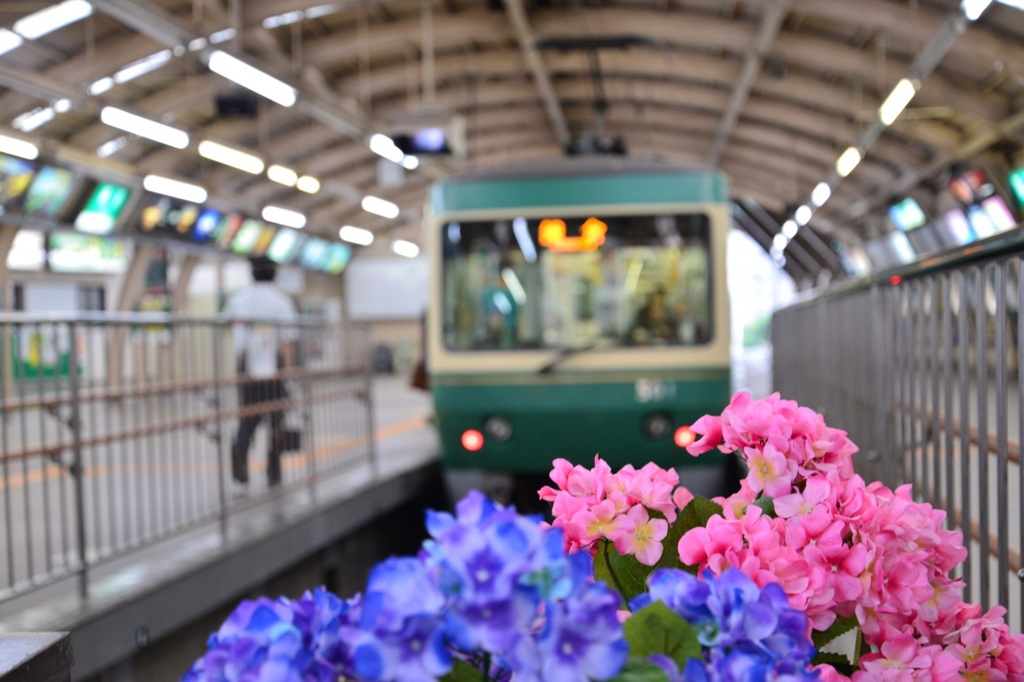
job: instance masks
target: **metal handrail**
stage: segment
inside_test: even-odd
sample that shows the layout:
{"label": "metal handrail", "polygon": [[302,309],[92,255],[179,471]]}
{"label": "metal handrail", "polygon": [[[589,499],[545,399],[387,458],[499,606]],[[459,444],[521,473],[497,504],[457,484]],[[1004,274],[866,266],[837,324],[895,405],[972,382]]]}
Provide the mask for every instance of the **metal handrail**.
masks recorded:
{"label": "metal handrail", "polygon": [[[81,596],[89,594],[92,569],[127,552],[215,519],[226,540],[239,503],[231,494],[232,442],[246,420],[295,414],[302,436],[302,451],[282,457],[282,487],[309,490],[311,503],[318,478],[359,463],[376,469],[372,439],[371,352],[368,326],[357,324],[335,325],[307,318],[289,325],[273,320],[237,320],[222,316],[200,318],[148,313],[61,315],[0,314],[0,548],[0,602],[70,575],[76,576]],[[299,364],[268,378],[253,379],[236,372],[234,331],[249,325],[274,325],[279,337],[299,342]],[[247,503],[273,494],[260,475],[270,464],[263,453],[272,446],[263,426],[250,446]],[[265,387],[268,380],[290,386],[289,394],[265,400],[245,396],[250,387]]]}

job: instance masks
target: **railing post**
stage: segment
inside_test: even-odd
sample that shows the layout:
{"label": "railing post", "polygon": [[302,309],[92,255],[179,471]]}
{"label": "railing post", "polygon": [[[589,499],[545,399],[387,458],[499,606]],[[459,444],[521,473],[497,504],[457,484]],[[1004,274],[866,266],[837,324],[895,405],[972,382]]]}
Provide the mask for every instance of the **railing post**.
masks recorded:
{"label": "railing post", "polygon": [[[316,461],[316,453],[312,404],[313,400],[312,389],[312,379],[305,364],[305,359],[303,356],[303,366],[300,381],[302,400],[303,445],[308,454],[308,485],[311,503],[316,504],[316,486],[317,480]],[[305,344],[306,338],[301,341]]]}
{"label": "railing post", "polygon": [[371,472],[374,478],[378,478],[379,470],[376,450],[374,405],[372,391],[372,379],[374,368],[372,347],[369,326],[364,326],[363,331],[363,343],[364,351],[363,356],[365,361],[364,388],[363,394],[366,405],[367,423],[368,434],[367,432]]}
{"label": "railing post", "polygon": [[215,320],[212,324],[212,368],[214,379],[212,405],[215,417],[213,438],[215,445],[218,479],[219,509],[219,518],[222,541],[227,542],[228,526],[226,479],[224,460],[223,415],[221,396],[221,388],[224,382],[221,373],[222,348],[223,344],[222,335],[223,325]]}
{"label": "railing post", "polygon": [[71,422],[73,449],[73,458],[70,472],[73,478],[76,521],[76,534],[80,561],[79,580],[79,595],[85,600],[88,596],[88,570],[84,491],[84,468],[82,446],[81,391],[77,342],[78,324],[72,320],[69,324],[69,385],[71,393]]}

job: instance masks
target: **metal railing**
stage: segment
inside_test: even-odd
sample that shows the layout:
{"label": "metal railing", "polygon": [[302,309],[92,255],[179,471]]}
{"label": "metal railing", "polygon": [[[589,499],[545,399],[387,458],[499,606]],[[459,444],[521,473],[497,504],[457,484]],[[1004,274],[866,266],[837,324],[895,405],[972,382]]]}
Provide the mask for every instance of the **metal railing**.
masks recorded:
{"label": "metal railing", "polygon": [[1021,632],[1024,597],[1022,498],[1024,483],[1020,444],[1024,437],[1024,315],[1024,238],[1015,234],[840,287],[814,299],[777,312],[773,322],[773,382],[782,395],[823,412],[829,425],[846,430],[862,450],[855,458],[856,471],[867,481],[880,480],[890,487],[913,482],[916,498],[948,511],[947,525],[962,530],[969,553],[961,574],[966,584],[964,600],[1006,606],[1012,629]]}
{"label": "metal railing", "polygon": [[266,476],[270,448],[268,418],[263,418],[249,449],[250,484],[241,497],[232,480],[231,448],[241,417],[284,413],[285,424],[301,433],[300,450],[282,455],[281,489],[308,487],[312,494],[317,478],[356,466],[375,468],[368,328],[305,322],[284,326],[258,322],[262,331],[293,342],[295,362],[275,375],[287,389],[273,400],[240,404],[239,389],[251,380],[236,370],[236,335],[251,332],[253,323],[233,323],[224,319],[190,319],[156,315],[113,315],[70,318],[0,314],[0,548],[0,600],[77,573],[80,594],[88,594],[90,569],[167,536],[217,520],[226,535],[232,514],[274,493]]}

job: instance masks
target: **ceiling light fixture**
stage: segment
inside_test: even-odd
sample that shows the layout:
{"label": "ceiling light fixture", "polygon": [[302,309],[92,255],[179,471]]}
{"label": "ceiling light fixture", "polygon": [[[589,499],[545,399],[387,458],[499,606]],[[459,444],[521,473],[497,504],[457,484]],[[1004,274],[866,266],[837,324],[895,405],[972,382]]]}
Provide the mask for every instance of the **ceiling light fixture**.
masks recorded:
{"label": "ceiling light fixture", "polygon": [[961,4],[961,9],[965,17],[970,21],[975,21],[980,17],[991,3],[993,0],[963,0]]}
{"label": "ceiling light fixture", "polygon": [[14,128],[23,132],[30,132],[42,126],[55,118],[56,114],[52,107],[38,107],[16,117],[11,123]]}
{"label": "ceiling light fixture", "polygon": [[321,187],[320,181],[315,177],[307,175],[302,175],[296,182],[296,188],[306,193],[313,194],[317,193]]}
{"label": "ceiling light fixture", "polygon": [[862,159],[862,154],[860,150],[853,147],[849,147],[841,154],[836,163],[836,170],[840,177],[846,177],[855,169]]}
{"label": "ceiling light fixture", "polygon": [[824,205],[831,195],[831,188],[828,183],[823,181],[816,185],[811,194],[811,201],[814,206],[817,207]]}
{"label": "ceiling light fixture", "polygon": [[114,107],[107,106],[100,111],[100,118],[103,123],[178,149],[185,149],[189,143],[189,136],[185,131],[136,115]]}
{"label": "ceiling light fixture", "polygon": [[113,77],[114,81],[118,84],[128,82],[158,69],[169,62],[172,58],[172,51],[169,49],[165,49],[138,60],[126,66],[115,73]]}
{"label": "ceiling light fixture", "polygon": [[21,46],[24,41],[22,37],[16,33],[6,28],[0,28],[0,56]]}
{"label": "ceiling light fixture", "polygon": [[783,224],[781,230],[782,234],[789,240],[793,239],[799,231],[799,227],[794,220],[786,220]]}
{"label": "ceiling light fixture", "polygon": [[15,32],[28,39],[35,40],[51,32],[90,16],[93,12],[93,6],[85,0],[67,0],[58,4],[50,6],[20,19],[14,23],[13,28]]}
{"label": "ceiling light fixture", "polygon": [[386,200],[372,195],[368,195],[362,198],[361,204],[362,208],[367,211],[388,219],[393,219],[398,217],[400,210],[398,206],[392,202]]}
{"label": "ceiling light fixture", "polygon": [[114,81],[112,77],[104,77],[95,81],[88,86],[87,89],[88,94],[95,96],[102,94],[112,89],[114,85]]}
{"label": "ceiling light fixture", "polygon": [[373,243],[374,239],[373,233],[369,230],[350,225],[345,225],[340,228],[339,232],[339,236],[342,240],[359,245],[367,246]]}
{"label": "ceiling light fixture", "polygon": [[887,126],[891,125],[899,116],[913,98],[916,93],[919,86],[919,82],[906,78],[902,78],[896,85],[892,91],[884,101],[878,110],[879,117],[882,123]]}
{"label": "ceiling light fixture", "polygon": [[406,155],[402,160],[401,164],[405,169],[410,170],[415,170],[420,164],[418,157],[411,155]]}
{"label": "ceiling light fixture", "polygon": [[27,141],[12,137],[0,134],[0,153],[11,155],[30,160],[36,159],[39,155],[39,151],[37,146]]}
{"label": "ceiling light fixture", "polygon": [[391,138],[380,133],[376,133],[370,137],[368,144],[371,151],[386,159],[396,163],[401,163],[404,157],[404,153],[399,149]]}
{"label": "ceiling light fixture", "polygon": [[221,144],[210,140],[203,140],[198,146],[198,152],[201,157],[256,175],[263,172],[265,164],[259,157]]}
{"label": "ceiling light fixture", "polygon": [[210,70],[283,106],[290,107],[294,105],[297,100],[297,90],[286,83],[220,50],[216,50],[210,56],[208,65]]}
{"label": "ceiling light fixture", "polygon": [[391,250],[398,255],[409,258],[414,258],[419,255],[420,251],[419,246],[412,242],[401,239],[397,239],[391,242]]}
{"label": "ceiling light fixture", "polygon": [[143,180],[143,186],[146,190],[197,204],[203,203],[207,198],[208,194],[204,187],[156,175],[146,175]]}
{"label": "ceiling light fixture", "polygon": [[268,205],[262,209],[262,216],[264,220],[297,229],[301,229],[305,227],[307,220],[305,215],[296,211],[277,206]]}
{"label": "ceiling light fixture", "polygon": [[290,168],[276,164],[272,164],[267,169],[267,175],[269,179],[277,183],[290,187],[294,187],[298,179],[297,173]]}
{"label": "ceiling light fixture", "polygon": [[806,225],[809,221],[813,214],[812,209],[806,205],[801,205],[796,210],[794,214],[795,223],[800,226]]}

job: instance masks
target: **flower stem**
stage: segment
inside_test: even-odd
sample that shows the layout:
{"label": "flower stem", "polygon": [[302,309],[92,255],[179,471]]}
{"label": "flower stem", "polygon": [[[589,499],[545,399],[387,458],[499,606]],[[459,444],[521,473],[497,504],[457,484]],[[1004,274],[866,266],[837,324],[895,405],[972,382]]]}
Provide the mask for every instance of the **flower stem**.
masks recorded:
{"label": "flower stem", "polygon": [[627,594],[614,570],[610,561],[609,551],[608,548],[610,543],[606,538],[603,542],[603,553],[606,566],[618,592],[622,595],[623,600],[628,602]]}
{"label": "flower stem", "polygon": [[490,653],[485,653],[483,658],[482,669],[482,673],[481,682],[490,682],[490,677],[491,657]]}

